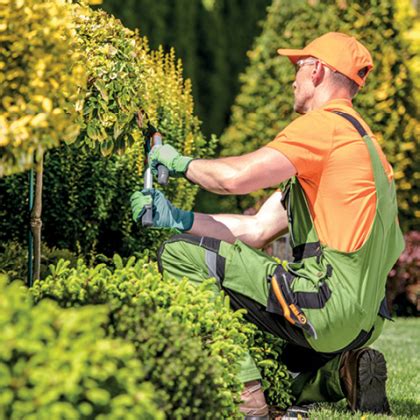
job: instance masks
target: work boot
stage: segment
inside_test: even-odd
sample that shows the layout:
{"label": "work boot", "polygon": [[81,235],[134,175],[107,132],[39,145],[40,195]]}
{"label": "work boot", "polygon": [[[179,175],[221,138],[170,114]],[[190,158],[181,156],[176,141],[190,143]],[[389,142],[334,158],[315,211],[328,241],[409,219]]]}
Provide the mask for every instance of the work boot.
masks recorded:
{"label": "work boot", "polygon": [[245,420],[269,420],[269,415],[268,417],[269,412],[268,408],[260,381],[255,380],[245,383],[245,387],[241,395],[242,402],[240,406],[240,410],[245,416]]}
{"label": "work boot", "polygon": [[383,355],[379,351],[369,348],[364,348],[350,351],[344,353],[341,362],[340,373],[341,385],[350,408],[355,411],[389,414],[391,413],[390,408],[386,394],[386,386],[387,372],[386,363]]}

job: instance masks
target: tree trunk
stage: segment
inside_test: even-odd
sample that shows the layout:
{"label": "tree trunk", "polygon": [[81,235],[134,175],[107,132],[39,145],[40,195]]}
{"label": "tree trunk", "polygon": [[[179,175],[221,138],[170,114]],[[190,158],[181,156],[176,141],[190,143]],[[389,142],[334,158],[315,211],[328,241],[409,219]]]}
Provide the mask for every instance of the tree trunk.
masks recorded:
{"label": "tree trunk", "polygon": [[42,194],[43,172],[43,158],[42,156],[38,162],[37,161],[36,175],[35,198],[33,207],[31,213],[31,217],[30,221],[33,238],[34,260],[33,281],[38,280],[40,277],[41,244],[41,232],[42,222],[41,218],[42,206]]}

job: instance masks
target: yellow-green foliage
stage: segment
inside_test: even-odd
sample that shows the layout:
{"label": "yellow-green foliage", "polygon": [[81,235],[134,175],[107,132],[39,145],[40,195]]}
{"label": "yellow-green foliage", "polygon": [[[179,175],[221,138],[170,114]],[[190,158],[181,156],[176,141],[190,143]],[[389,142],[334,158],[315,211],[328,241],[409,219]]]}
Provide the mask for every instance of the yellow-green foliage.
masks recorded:
{"label": "yellow-green foliage", "polygon": [[396,0],[396,19],[401,28],[401,34],[406,41],[408,46],[408,50],[411,56],[408,62],[408,65],[413,78],[416,99],[416,103],[420,103],[420,16],[412,0]]}
{"label": "yellow-green foliage", "polygon": [[[136,114],[141,109],[145,114],[145,123],[150,122],[162,132],[165,142],[171,143],[181,152],[199,157],[212,155],[215,144],[215,138],[207,144],[200,131],[200,122],[194,115],[190,81],[182,79],[182,62],[176,60],[173,49],[168,55],[161,49],[151,52],[146,38],[140,37],[138,33],[125,28],[118,19],[102,11],[92,11],[89,7],[81,6],[76,17],[77,39],[80,50],[84,51],[88,76],[88,87],[83,112],[83,124],[81,133],[78,139],[79,144],[99,149],[105,157],[114,151],[128,155],[137,162],[138,175],[142,173],[144,157],[144,144],[145,138],[136,121]],[[175,205],[191,207],[196,189],[184,179],[171,180],[167,190],[178,192],[171,197]]]}
{"label": "yellow-green foliage", "polygon": [[[146,38],[140,38],[138,42],[138,53],[141,60],[146,64],[147,72],[144,79],[144,108],[147,112],[149,121],[163,133],[165,142],[170,143],[183,154],[198,157],[207,157],[213,155],[216,142],[216,138],[212,137],[208,145],[200,130],[200,122],[194,114],[194,105],[190,79],[183,80],[183,69],[181,60],[176,60],[175,53],[173,49],[169,53],[165,53],[161,47],[156,51],[150,51]],[[174,205],[191,209],[197,189],[184,178],[175,180],[171,180],[166,192],[170,194]],[[143,168],[142,153],[144,149],[139,147],[140,153],[138,168],[141,172]]]}
{"label": "yellow-green foliage", "polygon": [[[214,283],[211,279],[197,287],[186,280],[162,279],[156,263],[150,263],[147,257],[137,260],[132,256],[125,262],[115,254],[113,268],[100,264],[90,268],[80,260],[75,268],[69,268],[69,261],[60,260],[55,266],[50,266],[51,275],[41,281],[37,281],[31,290],[35,301],[50,297],[64,307],[98,304],[108,304],[111,312],[107,322],[103,323],[109,335],[132,342],[145,371],[145,379],[154,385],[159,406],[172,419],[233,419],[240,418],[237,405],[241,388],[238,378],[239,362],[244,355],[249,336],[252,332],[251,327],[242,322],[242,311],[232,312],[227,297],[214,295]],[[261,353],[261,359],[267,359],[265,355]]]}
{"label": "yellow-green foliage", "polygon": [[[144,110],[150,122],[162,132],[164,141],[173,145],[180,151],[198,158],[211,156],[214,152],[216,138],[206,140],[201,133],[199,119],[194,115],[190,81],[182,78],[182,64],[175,59],[174,52],[166,54],[161,50],[151,51],[145,38],[125,28],[120,21],[102,11],[94,11],[87,6],[74,4],[75,39],[88,80],[86,88],[83,92],[81,128],[77,141],[69,147],[65,145],[47,154],[44,161],[43,218],[44,238],[50,246],[68,247],[74,251],[79,243],[84,253],[93,248],[111,255],[116,251],[126,255],[146,248],[157,247],[161,239],[167,232],[140,229],[132,220],[129,199],[134,190],[142,188],[142,177],[145,137],[137,125],[135,116],[140,108]],[[0,217],[0,236],[0,240],[23,239],[26,209],[22,200],[22,189],[26,189],[24,176],[2,178],[0,185]],[[174,204],[185,209],[191,209],[198,189],[183,178],[170,179],[168,187],[161,188]],[[112,237],[112,241],[103,239]]]}
{"label": "yellow-green foliage", "polygon": [[46,300],[34,306],[25,287],[17,281],[7,286],[5,275],[0,275],[0,328],[2,332],[0,338],[0,418],[5,419],[94,419],[127,419],[162,420],[165,416],[156,408],[153,386],[144,379],[144,370],[136,355],[133,345],[120,339],[106,338],[104,327],[109,315],[109,310],[104,306],[93,306],[75,309],[62,309],[54,302]]}
{"label": "yellow-green foliage", "polygon": [[7,175],[28,169],[33,164],[35,156],[39,158],[46,150],[56,146],[63,140],[72,140],[78,135],[77,113],[74,105],[80,101],[80,89],[85,81],[85,75],[79,59],[80,55],[74,50],[73,37],[74,30],[70,5],[64,1],[26,0],[1,0],[0,6],[0,176]]}
{"label": "yellow-green foliage", "polygon": [[95,12],[87,6],[75,6],[77,11],[75,15],[76,37],[78,48],[83,53],[83,60],[88,76],[88,81],[83,110],[82,130],[77,140],[80,146],[99,149],[105,157],[109,155],[115,150],[122,152],[130,144],[141,136],[135,120],[135,114],[142,106],[141,94],[143,90],[142,76],[144,72],[144,63],[139,60],[135,51],[136,42],[134,33],[121,25],[119,21],[112,16],[100,11]]}
{"label": "yellow-green foliage", "polygon": [[[361,113],[376,135],[394,169],[397,187],[400,218],[404,229],[415,228],[418,224],[415,218],[420,216],[418,209],[420,172],[415,159],[416,144],[420,133],[412,82],[407,63],[409,57],[406,44],[402,38],[394,18],[395,9],[394,0],[351,1],[335,0],[309,2],[301,0],[290,2],[283,0],[275,0],[271,7],[261,35],[249,55],[251,63],[242,78],[242,88],[234,106],[231,125],[221,139],[224,155],[240,154],[261,147],[274,138],[293,118],[293,94],[291,86],[294,76],[294,69],[287,59],[278,56],[276,51],[280,46],[288,48],[301,48],[316,37],[330,31],[339,31],[353,35],[362,41],[371,52],[375,66],[374,71],[369,75],[367,84],[354,100],[354,106]],[[242,200],[241,207],[247,207],[255,202]]]}

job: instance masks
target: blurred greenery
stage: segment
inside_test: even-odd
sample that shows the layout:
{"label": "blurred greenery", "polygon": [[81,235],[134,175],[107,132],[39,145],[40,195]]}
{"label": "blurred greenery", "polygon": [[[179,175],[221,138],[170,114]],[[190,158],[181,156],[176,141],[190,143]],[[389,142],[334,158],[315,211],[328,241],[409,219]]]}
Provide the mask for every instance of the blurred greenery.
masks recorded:
{"label": "blurred greenery", "polygon": [[203,132],[207,135],[214,134],[219,135],[227,123],[231,104],[239,89],[238,75],[245,67],[248,60],[245,52],[251,47],[254,37],[260,33],[259,21],[266,17],[266,9],[272,0],[214,0],[210,1],[196,0],[178,0],[174,1],[160,0],[104,0],[100,7],[121,19],[124,24],[133,29],[138,28],[141,34],[148,37],[152,49],[162,45],[167,52],[173,46],[177,56],[182,59],[184,67],[184,76],[191,79],[196,113],[203,122]]}

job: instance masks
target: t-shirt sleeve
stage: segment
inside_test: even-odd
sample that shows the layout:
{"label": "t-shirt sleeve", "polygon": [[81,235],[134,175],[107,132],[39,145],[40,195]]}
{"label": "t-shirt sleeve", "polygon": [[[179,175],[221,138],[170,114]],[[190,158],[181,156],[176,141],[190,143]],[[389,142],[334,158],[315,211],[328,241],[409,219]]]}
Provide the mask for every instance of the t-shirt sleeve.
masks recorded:
{"label": "t-shirt sleeve", "polygon": [[292,162],[296,169],[299,177],[306,178],[311,177],[322,172],[324,163],[330,152],[332,146],[333,128],[327,118],[324,119],[319,113],[312,112],[298,118],[290,124],[276,136],[276,138],[265,146],[278,150],[283,154]]}

